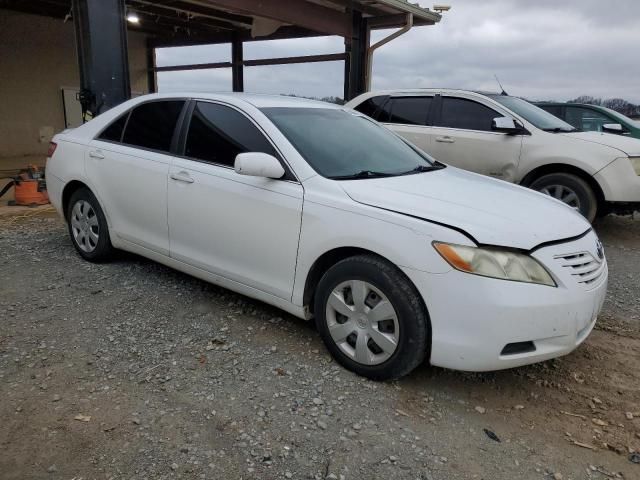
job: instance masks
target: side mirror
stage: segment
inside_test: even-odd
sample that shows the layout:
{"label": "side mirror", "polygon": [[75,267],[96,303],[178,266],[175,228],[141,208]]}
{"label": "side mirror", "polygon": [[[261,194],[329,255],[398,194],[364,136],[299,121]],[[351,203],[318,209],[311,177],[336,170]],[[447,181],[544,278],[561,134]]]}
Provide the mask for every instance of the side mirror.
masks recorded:
{"label": "side mirror", "polygon": [[602,131],[606,133],[620,134],[624,133],[624,130],[621,124],[615,123],[612,123],[608,124],[603,124],[602,127]]}
{"label": "side mirror", "polygon": [[497,117],[492,120],[492,130],[506,133],[511,134],[515,134],[520,133],[523,129],[522,125],[518,124],[513,118],[509,117]]}
{"label": "side mirror", "polygon": [[285,174],[285,170],[277,159],[271,155],[260,152],[249,152],[238,154],[235,159],[234,168],[236,173],[243,175],[276,179],[280,178]]}

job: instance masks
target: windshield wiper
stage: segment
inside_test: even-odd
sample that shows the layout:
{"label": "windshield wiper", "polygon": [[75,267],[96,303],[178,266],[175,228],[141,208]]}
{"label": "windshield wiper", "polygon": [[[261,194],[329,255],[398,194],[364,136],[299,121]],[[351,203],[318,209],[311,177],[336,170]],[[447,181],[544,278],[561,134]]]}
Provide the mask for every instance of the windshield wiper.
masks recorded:
{"label": "windshield wiper", "polygon": [[398,174],[392,173],[379,172],[368,170],[363,170],[356,173],[347,175],[333,176],[327,177],[334,180],[362,179],[369,178],[375,178],[390,177]]}
{"label": "windshield wiper", "polygon": [[439,170],[446,168],[446,165],[439,163],[432,165],[420,165],[410,170],[401,173],[398,175],[411,175],[409,174],[428,172]]}

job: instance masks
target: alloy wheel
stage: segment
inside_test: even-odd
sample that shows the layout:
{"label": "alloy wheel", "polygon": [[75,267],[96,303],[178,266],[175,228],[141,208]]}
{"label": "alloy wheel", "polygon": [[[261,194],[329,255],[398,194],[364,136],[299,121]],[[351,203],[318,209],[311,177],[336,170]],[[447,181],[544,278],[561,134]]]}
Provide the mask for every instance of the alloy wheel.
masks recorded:
{"label": "alloy wheel", "polygon": [[579,211],[581,207],[580,200],[576,192],[566,186],[562,185],[548,185],[539,190],[540,192],[560,200],[575,209]]}
{"label": "alloy wheel", "polygon": [[353,360],[364,365],[378,365],[389,359],[397,349],[399,340],[399,323],[395,309],[387,297],[379,289],[367,282],[360,280],[350,280],[341,283],[333,289],[327,301],[326,310],[327,327],[334,342],[343,353]]}

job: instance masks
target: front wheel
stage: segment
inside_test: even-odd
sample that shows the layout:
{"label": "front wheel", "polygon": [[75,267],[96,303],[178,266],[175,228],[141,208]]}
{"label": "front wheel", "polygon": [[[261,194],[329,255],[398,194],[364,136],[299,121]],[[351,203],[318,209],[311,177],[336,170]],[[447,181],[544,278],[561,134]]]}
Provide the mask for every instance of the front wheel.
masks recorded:
{"label": "front wheel", "polygon": [[361,255],[340,261],[326,272],[318,284],[314,305],[317,326],[323,341],[334,358],[346,368],[371,379],[382,380],[397,378],[406,375],[423,362],[430,346],[428,314],[416,289],[406,276],[394,266],[381,258],[371,255]]}
{"label": "front wheel", "polygon": [[598,208],[598,204],[596,196],[590,185],[583,179],[575,175],[563,172],[559,172],[542,176],[531,183],[530,188],[560,200],[581,213],[589,222],[593,222],[596,217]]}

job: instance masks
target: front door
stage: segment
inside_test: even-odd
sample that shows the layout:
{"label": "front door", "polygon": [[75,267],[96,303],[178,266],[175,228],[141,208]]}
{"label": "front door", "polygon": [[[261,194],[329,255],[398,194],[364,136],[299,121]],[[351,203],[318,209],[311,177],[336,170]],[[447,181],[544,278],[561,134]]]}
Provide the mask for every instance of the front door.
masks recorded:
{"label": "front door", "polygon": [[233,168],[235,156],[243,152],[263,152],[279,157],[272,144],[254,122],[235,108],[217,103],[198,101],[191,115],[184,144],[184,154],[175,158],[170,168],[168,184],[168,214],[171,257],[175,259],[287,300],[291,300],[302,214],[303,188],[288,172],[283,179],[271,179],[238,175]]}
{"label": "front door", "polygon": [[430,151],[437,160],[463,169],[508,181],[515,181],[522,146],[522,136],[492,131],[492,119],[505,115],[473,99],[451,96],[442,96],[439,112],[435,117],[432,129],[432,142]]}

